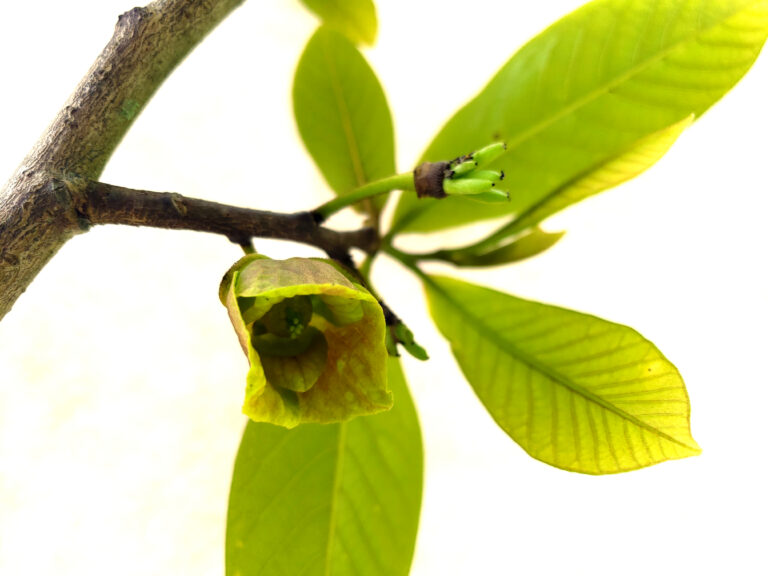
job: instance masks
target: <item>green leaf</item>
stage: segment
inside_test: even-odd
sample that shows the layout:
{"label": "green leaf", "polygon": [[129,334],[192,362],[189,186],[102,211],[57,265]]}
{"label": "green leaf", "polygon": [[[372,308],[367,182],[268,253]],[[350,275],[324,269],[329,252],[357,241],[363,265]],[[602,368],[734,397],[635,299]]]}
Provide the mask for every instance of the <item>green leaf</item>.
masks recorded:
{"label": "green leaf", "polygon": [[474,100],[468,103],[445,125],[422,157],[429,161],[448,160],[499,139],[507,141],[507,153],[492,165],[506,171],[505,188],[512,193],[509,205],[487,206],[459,198],[417,200],[403,194],[393,220],[394,230],[429,231],[526,210],[577,177],[590,173],[646,138],[694,114],[698,117],[717,101],[745,74],[756,58],[768,34],[768,1],[756,0],[597,0],[570,14],[529,42],[508,62]]}
{"label": "green leaf", "polygon": [[417,532],[423,480],[423,453],[418,419],[398,361],[390,358],[388,366],[389,381],[395,395],[395,406],[388,412],[337,424],[300,426],[292,430],[250,422],[245,431],[235,464],[228,510],[226,545],[226,572],[227,576],[330,575],[405,576],[409,572]]}
{"label": "green leaf", "polygon": [[624,472],[668,460],[699,454],[700,450],[690,433],[689,418],[690,409],[686,388],[677,370],[654,345],[632,329],[588,315],[525,300],[446,277],[424,277],[432,318],[449,342],[465,376],[496,422],[533,457],[565,470],[594,474]]}
{"label": "green leaf", "polygon": [[318,16],[326,25],[343,34],[353,42],[357,44],[373,45],[376,39],[377,31],[377,23],[376,10],[372,0],[301,0],[304,5]]}
{"label": "green leaf", "polygon": [[[373,71],[358,50],[343,36],[322,26],[310,40],[301,58],[296,71],[293,89],[294,113],[300,134],[307,149],[330,186],[337,195],[345,195],[363,184],[395,174],[393,125],[385,95]],[[376,198],[376,205],[381,206],[386,198]]]}
{"label": "green leaf", "polygon": [[564,236],[565,232],[548,233],[536,227],[529,230],[524,234],[507,243],[497,243],[492,249],[486,250],[461,249],[451,250],[441,250],[436,254],[437,258],[448,261],[459,267],[476,267],[495,266],[517,262],[533,257],[547,250],[553,246]]}
{"label": "green leaf", "polygon": [[557,188],[527,208],[509,224],[493,235],[497,239],[518,233],[541,222],[551,215],[585,199],[634,178],[649,168],[664,156],[680,135],[693,121],[693,116],[689,116],[680,122],[642,139],[629,150],[618,154],[594,169],[589,170],[586,174],[576,176],[572,180]]}
{"label": "green leaf", "polygon": [[[576,177],[546,195],[537,202],[521,211],[515,218],[480,242],[466,247],[437,252],[438,257],[460,266],[483,266],[503,264],[533,256],[547,249],[559,240],[563,233],[558,235],[546,234],[535,226],[551,215],[571,205],[631,179],[648,169],[664,155],[693,120],[692,115],[682,121],[642,139],[629,150],[618,154],[593,170]],[[509,236],[525,234],[509,243]]]}

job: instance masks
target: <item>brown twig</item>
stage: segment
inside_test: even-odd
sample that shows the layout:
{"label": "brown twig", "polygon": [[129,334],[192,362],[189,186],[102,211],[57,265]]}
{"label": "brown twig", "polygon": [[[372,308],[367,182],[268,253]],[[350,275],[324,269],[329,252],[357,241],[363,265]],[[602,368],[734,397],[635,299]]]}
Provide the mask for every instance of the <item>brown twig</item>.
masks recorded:
{"label": "brown twig", "polygon": [[348,258],[349,250],[354,247],[369,252],[373,251],[377,240],[376,231],[370,227],[351,231],[337,231],[318,225],[310,212],[301,212],[285,214],[239,207],[183,196],[177,193],[158,192],[132,189],[99,182],[71,180],[58,182],[57,186],[65,186],[70,194],[83,227],[102,224],[113,224],[187,230],[219,234],[240,245],[248,245],[252,238],[270,238],[294,241],[314,246],[326,252],[330,257],[338,259]]}

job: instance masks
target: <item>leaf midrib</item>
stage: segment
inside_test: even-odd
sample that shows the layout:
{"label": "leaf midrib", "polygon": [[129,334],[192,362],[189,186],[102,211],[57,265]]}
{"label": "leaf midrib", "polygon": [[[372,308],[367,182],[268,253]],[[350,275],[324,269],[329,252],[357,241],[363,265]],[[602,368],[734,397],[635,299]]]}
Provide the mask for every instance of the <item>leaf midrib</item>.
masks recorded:
{"label": "leaf midrib", "polygon": [[340,491],[345,447],[347,427],[346,421],[339,424],[339,432],[337,444],[337,458],[334,473],[333,485],[331,493],[331,507],[329,515],[328,534],[325,563],[323,572],[325,576],[330,576],[332,564],[332,550],[335,539],[338,510],[338,503]]}
{"label": "leaf midrib", "polygon": [[[361,186],[367,182],[359,151],[348,108],[345,100],[342,86],[335,63],[329,53],[328,42],[323,42],[323,53],[329,73],[329,77],[334,95],[347,145],[349,151],[350,159],[357,186]],[[347,191],[341,191],[339,193],[349,192]]]}
{"label": "leaf midrib", "polygon": [[[507,142],[508,153],[515,148],[544,130],[569,114],[590,103],[603,95],[613,88],[643,71],[648,67],[665,58],[681,46],[720,26],[743,11],[750,9],[763,0],[755,0],[730,13],[711,25],[701,29],[684,37],[655,54],[651,57],[631,67],[627,71],[595,89],[553,115],[532,126],[513,140]],[[416,205],[397,222],[393,226],[390,235],[398,232],[419,218],[424,212],[428,211],[432,203],[426,203],[422,206]],[[475,98],[463,110],[478,103],[479,99]],[[495,82],[498,75],[491,82]]]}
{"label": "leaf midrib", "polygon": [[466,318],[470,320],[470,325],[483,337],[495,344],[500,350],[526,365],[531,369],[543,374],[554,382],[570,390],[570,391],[641,428],[653,433],[660,437],[698,453],[697,449],[659,430],[592,393],[561,373],[544,365],[535,358],[522,351],[515,345],[501,338],[479,318],[463,307],[443,289],[430,277],[424,275],[423,279],[458,311]]}

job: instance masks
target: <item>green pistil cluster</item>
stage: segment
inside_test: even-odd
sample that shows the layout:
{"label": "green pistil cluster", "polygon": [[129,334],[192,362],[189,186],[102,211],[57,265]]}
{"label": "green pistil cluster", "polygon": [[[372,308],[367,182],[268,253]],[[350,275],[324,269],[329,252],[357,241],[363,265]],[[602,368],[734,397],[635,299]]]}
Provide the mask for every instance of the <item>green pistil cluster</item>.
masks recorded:
{"label": "green pistil cluster", "polygon": [[459,157],[450,162],[446,171],[442,185],[444,193],[450,196],[465,196],[477,201],[489,203],[509,202],[509,193],[496,187],[496,184],[504,179],[504,172],[482,169],[503,154],[506,149],[505,143],[494,143],[471,154]]}
{"label": "green pistil cluster", "polygon": [[[262,366],[268,380],[280,388],[301,392],[308,390],[315,384],[325,369],[327,356],[327,342],[322,332],[310,325],[313,314],[313,306],[312,297],[304,295],[287,298],[274,306],[259,320],[253,323],[251,341],[254,348],[260,355]],[[301,368],[296,372],[286,368],[286,362],[290,360],[295,366]]]}

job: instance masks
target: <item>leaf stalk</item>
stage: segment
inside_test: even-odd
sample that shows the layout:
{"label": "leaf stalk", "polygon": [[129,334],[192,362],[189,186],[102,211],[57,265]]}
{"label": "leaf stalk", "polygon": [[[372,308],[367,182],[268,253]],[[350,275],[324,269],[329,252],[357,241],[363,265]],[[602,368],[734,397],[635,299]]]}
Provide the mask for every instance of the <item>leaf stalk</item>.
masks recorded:
{"label": "leaf stalk", "polygon": [[329,217],[343,209],[368,199],[397,190],[414,191],[413,173],[409,172],[391,176],[371,182],[359,187],[347,194],[335,198],[323,204],[311,212],[317,222],[321,223],[328,219]]}

